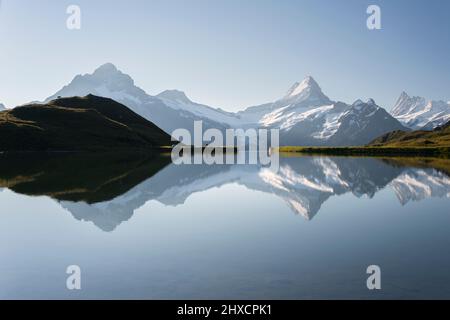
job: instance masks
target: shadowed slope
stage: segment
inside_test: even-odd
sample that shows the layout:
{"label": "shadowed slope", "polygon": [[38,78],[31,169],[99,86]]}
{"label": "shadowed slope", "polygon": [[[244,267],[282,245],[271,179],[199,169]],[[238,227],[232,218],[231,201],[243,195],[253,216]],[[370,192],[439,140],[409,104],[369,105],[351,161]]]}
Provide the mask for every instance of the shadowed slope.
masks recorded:
{"label": "shadowed slope", "polygon": [[85,97],[61,98],[46,104],[35,104],[18,107],[12,110],[0,112],[0,151],[82,151],[146,149],[155,148],[172,144],[170,137],[154,124],[138,115],[124,106],[110,99],[89,95]]}

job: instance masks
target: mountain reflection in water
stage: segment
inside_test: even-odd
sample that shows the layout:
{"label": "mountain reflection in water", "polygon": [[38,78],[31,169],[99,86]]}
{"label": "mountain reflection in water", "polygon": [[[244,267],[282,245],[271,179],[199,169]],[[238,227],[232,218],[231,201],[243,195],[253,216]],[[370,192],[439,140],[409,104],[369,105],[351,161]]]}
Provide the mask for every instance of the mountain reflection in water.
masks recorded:
{"label": "mountain reflection in water", "polygon": [[418,201],[431,197],[450,197],[450,180],[449,176],[450,160],[426,158],[388,158],[318,157],[281,157],[278,173],[257,165],[173,165],[170,157],[158,154],[97,154],[93,155],[81,154],[68,154],[46,155],[42,154],[16,155],[1,154],[0,159],[0,188],[7,188],[17,193],[33,196],[48,196],[56,200],[78,220],[91,221],[99,228],[105,231],[112,231],[123,222],[129,220],[136,210],[152,199],[168,206],[182,206],[190,195],[227,184],[234,183],[245,186],[249,189],[271,194],[283,199],[295,214],[299,214],[308,220],[313,218],[319,211],[323,203],[332,196],[351,193],[358,198],[364,196],[371,198],[382,189],[390,187],[402,205],[412,201]]}

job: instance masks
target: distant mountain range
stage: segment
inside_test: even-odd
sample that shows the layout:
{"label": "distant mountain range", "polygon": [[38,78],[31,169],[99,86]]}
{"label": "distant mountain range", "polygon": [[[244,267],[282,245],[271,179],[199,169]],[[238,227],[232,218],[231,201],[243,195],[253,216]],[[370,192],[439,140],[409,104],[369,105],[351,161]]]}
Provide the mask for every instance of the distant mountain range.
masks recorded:
{"label": "distant mountain range", "polygon": [[136,85],[131,77],[117,69],[113,64],[108,63],[99,67],[91,74],[78,75],[67,85],[44,101],[44,104],[61,97],[85,96],[89,94],[112,99],[126,106],[136,113],[153,123],[168,134],[179,128],[188,129],[192,134],[195,121],[202,120],[204,129],[215,128],[223,131],[228,128],[255,128],[280,129],[280,145],[323,146],[346,146],[365,145],[383,135],[393,131],[430,130],[442,125],[450,120],[450,104],[442,101],[428,101],[419,97],[410,97],[403,92],[390,113],[378,106],[372,98],[365,102],[358,100],[352,104],[332,100],[324,94],[316,81],[310,76],[292,86],[283,97],[272,102],[247,108],[235,113],[229,112],[191,101],[184,92],[176,90],[167,90],[155,96],[150,95]]}
{"label": "distant mountain range", "polygon": [[1,102],[0,105],[0,111],[6,110],[6,108]]}
{"label": "distant mountain range", "polygon": [[439,126],[443,125],[450,121],[450,102],[426,100],[424,97],[410,97],[407,93],[403,92],[398,99],[391,112],[392,115],[398,119],[401,123],[409,128],[416,130],[432,130]]}
{"label": "distant mountain range", "polygon": [[193,124],[195,120],[203,120],[205,129],[212,128],[223,130],[227,128],[280,128],[280,145],[297,145],[342,146],[366,144],[383,134],[397,130],[409,130],[371,99],[365,102],[359,100],[352,104],[333,101],[324,94],[315,80],[311,77],[305,78],[302,82],[296,83],[290,88],[285,96],[273,102],[251,107],[239,112],[233,113],[191,101],[184,92],[176,90],[167,90],[155,96],[150,95],[135,85],[133,79],[120,71],[113,64],[109,63],[101,66],[91,74],[79,75],[74,78],[71,83],[45,100],[49,101],[58,97],[83,96],[90,93],[96,95],[111,98],[127,106],[136,113],[153,122],[170,135],[176,128],[185,128],[193,132]]}
{"label": "distant mountain range", "polygon": [[45,104],[34,104],[17,107],[0,113],[0,151],[81,151],[149,149],[161,146],[167,146],[172,144],[170,136],[154,124],[135,113],[125,106],[111,99],[89,95],[83,97],[61,98],[53,100]]}
{"label": "distant mountain range", "polygon": [[269,128],[280,128],[280,145],[327,146],[344,146],[365,144],[384,133],[396,130],[408,130],[382,108],[378,106],[372,99],[366,102],[359,100],[351,105],[340,102],[331,101],[323,92],[315,80],[310,76],[301,82],[294,84],[284,97],[274,102],[248,108],[238,114],[251,125]]}

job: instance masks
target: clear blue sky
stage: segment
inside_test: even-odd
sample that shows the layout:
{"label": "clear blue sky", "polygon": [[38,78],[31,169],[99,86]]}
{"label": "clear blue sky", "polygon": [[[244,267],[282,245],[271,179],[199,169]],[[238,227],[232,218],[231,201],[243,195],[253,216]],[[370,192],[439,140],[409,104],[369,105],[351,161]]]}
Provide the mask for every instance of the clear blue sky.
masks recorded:
{"label": "clear blue sky", "polygon": [[[383,107],[390,109],[402,90],[429,98],[450,100],[450,1],[442,0],[415,1],[411,0],[370,1],[360,0],[313,0],[309,1],[293,0],[141,0],[114,1],[92,0],[2,0],[0,10],[0,102],[12,106],[35,100],[41,100],[57,91],[77,74],[91,72],[100,64],[112,62],[135,79],[135,83],[151,94],[156,94],[163,90],[176,88],[184,91],[195,101],[232,110],[275,100],[286,92],[293,82],[301,80],[307,75],[312,75],[330,98],[347,102],[372,97]],[[82,11],[82,28],[79,32],[66,30],[66,7],[71,4],[78,4]],[[366,9],[369,4],[378,4],[382,10],[382,31],[369,31],[366,27]]]}

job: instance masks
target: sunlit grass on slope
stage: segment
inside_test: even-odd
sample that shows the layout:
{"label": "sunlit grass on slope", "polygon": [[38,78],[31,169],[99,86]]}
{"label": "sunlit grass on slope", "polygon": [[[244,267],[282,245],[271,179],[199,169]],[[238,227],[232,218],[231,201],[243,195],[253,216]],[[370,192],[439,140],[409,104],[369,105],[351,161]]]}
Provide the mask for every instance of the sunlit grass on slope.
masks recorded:
{"label": "sunlit grass on slope", "polygon": [[411,132],[395,131],[388,133],[376,139],[366,146],[336,147],[316,147],[294,146],[283,146],[276,149],[280,152],[293,153],[340,155],[380,156],[383,155],[412,155],[437,156],[450,155],[450,125],[448,124],[431,131],[415,131]]}

